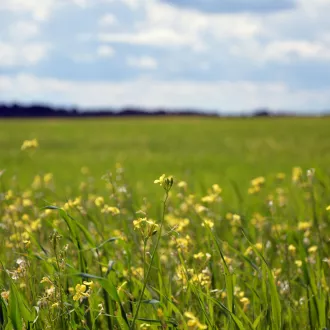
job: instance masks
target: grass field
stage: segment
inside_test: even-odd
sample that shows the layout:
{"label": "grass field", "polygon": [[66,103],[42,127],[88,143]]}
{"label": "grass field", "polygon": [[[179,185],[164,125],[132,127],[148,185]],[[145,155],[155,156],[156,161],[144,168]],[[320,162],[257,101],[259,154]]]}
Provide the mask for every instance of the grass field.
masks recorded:
{"label": "grass field", "polygon": [[[0,166],[7,169],[9,177],[15,174],[22,184],[29,184],[36,173],[53,173],[56,179],[57,188],[63,191],[64,187],[76,187],[82,179],[80,172],[81,166],[87,166],[95,178],[97,186],[102,187],[101,175],[114,168],[115,162],[120,162],[125,169],[127,178],[130,183],[148,192],[156,189],[144,186],[161,173],[165,172],[186,180],[198,188],[208,186],[215,182],[228,187],[230,179],[246,188],[251,178],[261,175],[268,175],[280,172],[291,173],[292,166],[313,167],[324,170],[329,170],[330,156],[330,118],[302,119],[241,119],[169,118],[146,119],[50,120],[40,120],[0,121]],[[37,138],[40,144],[40,148],[32,160],[20,152],[20,147],[23,140]]]}
{"label": "grass field", "polygon": [[[330,118],[216,119],[197,118],[182,118],[63,120],[0,120],[0,234],[3,238],[0,242],[0,329],[260,329],[324,329],[330,327],[330,298],[329,293],[330,271]],[[39,147],[21,150],[23,141],[37,138]]]}

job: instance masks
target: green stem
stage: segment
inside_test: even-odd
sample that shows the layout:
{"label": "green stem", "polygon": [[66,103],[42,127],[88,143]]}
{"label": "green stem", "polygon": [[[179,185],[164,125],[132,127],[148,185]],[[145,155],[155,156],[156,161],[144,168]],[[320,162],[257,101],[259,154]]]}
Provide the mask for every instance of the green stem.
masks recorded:
{"label": "green stem", "polygon": [[157,251],[161,236],[165,217],[166,205],[166,204],[168,197],[168,192],[167,190],[163,204],[163,210],[162,217],[156,242],[155,246],[152,253],[151,258],[147,272],[146,276],[145,277],[142,290],[139,299],[138,303],[132,322],[130,326],[130,329],[134,329],[134,327],[138,314],[141,304],[146,287],[150,273],[154,258]]}

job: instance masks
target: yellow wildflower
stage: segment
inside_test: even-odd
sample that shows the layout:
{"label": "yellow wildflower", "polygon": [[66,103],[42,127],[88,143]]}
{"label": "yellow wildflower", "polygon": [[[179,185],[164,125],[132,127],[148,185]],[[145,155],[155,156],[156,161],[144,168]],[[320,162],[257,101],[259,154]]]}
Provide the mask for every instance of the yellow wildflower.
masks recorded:
{"label": "yellow wildflower", "polygon": [[3,291],[2,293],[1,291],[1,296],[4,300],[8,300],[9,298],[10,291]]}
{"label": "yellow wildflower", "polygon": [[246,297],[242,297],[240,300],[240,301],[243,305],[243,310],[245,313],[247,309],[249,304],[250,304],[250,300]]}
{"label": "yellow wildflower", "polygon": [[38,219],[32,222],[31,223],[30,227],[31,231],[35,231],[41,228],[41,219]]}
{"label": "yellow wildflower", "polygon": [[295,260],[295,262],[296,266],[300,268],[302,265],[302,261],[300,260]]}
{"label": "yellow wildflower", "polygon": [[254,187],[259,187],[265,183],[265,178],[261,176],[256,178],[255,177],[252,181],[251,179],[251,185]]}
{"label": "yellow wildflower", "polygon": [[193,274],[193,275],[191,279],[192,282],[198,283],[202,286],[207,287],[209,287],[211,283],[211,281],[210,273],[207,267],[206,269],[202,270],[202,272],[198,274]]}
{"label": "yellow wildflower", "polygon": [[251,246],[250,246],[245,250],[244,255],[247,256],[245,255],[250,255],[251,254],[253,250]]}
{"label": "yellow wildflower", "polygon": [[207,326],[201,323],[200,323],[199,319],[192,313],[190,312],[186,312],[185,311],[184,316],[188,318],[190,320],[187,323],[188,327],[193,327],[199,329],[207,329]]}
{"label": "yellow wildflower", "polygon": [[76,301],[84,298],[89,296],[89,292],[88,294],[86,291],[87,288],[85,284],[77,284],[75,288],[75,295],[73,296],[73,300]]}
{"label": "yellow wildflower", "polygon": [[183,181],[179,181],[181,182],[178,182],[177,186],[180,188],[185,189],[187,188],[187,182]]}
{"label": "yellow wildflower", "polygon": [[216,201],[217,195],[213,194],[209,195],[207,195],[203,197],[202,197],[201,201],[204,203],[212,203]]}
{"label": "yellow wildflower", "polygon": [[42,179],[40,175],[36,175],[34,178],[34,179],[31,185],[33,189],[39,189],[41,187],[42,183]]}
{"label": "yellow wildflower", "polygon": [[280,172],[282,173],[277,173],[276,178],[276,179],[281,180],[285,179],[286,175],[287,174]]}
{"label": "yellow wildflower", "polygon": [[263,247],[262,243],[256,243],[255,246],[258,251],[261,251]]}
{"label": "yellow wildflower", "polygon": [[141,267],[136,267],[136,268],[132,266],[131,269],[132,274],[133,276],[138,278],[141,279],[144,277],[144,269]]}
{"label": "yellow wildflower", "polygon": [[271,271],[273,272],[273,275],[276,279],[277,276],[281,274],[282,270],[281,268],[275,268]]}
{"label": "yellow wildflower", "polygon": [[222,188],[217,184],[213,184],[212,186],[212,190],[213,188],[214,193],[219,194],[222,192]]}
{"label": "yellow wildflower", "polygon": [[41,281],[39,282],[42,283],[47,283],[52,284],[52,281],[47,277],[43,277]]}
{"label": "yellow wildflower", "polygon": [[83,284],[87,286],[89,286],[90,289],[93,289],[95,284],[94,283],[93,281],[88,281],[90,282],[86,281],[83,281]]}
{"label": "yellow wildflower", "polygon": [[176,239],[176,243],[178,251],[181,252],[188,252],[188,249],[191,244],[191,237],[188,235],[184,236],[186,237],[179,237]]}
{"label": "yellow wildflower", "polygon": [[159,225],[154,222],[153,220],[145,218],[138,218],[138,219],[133,221],[134,230],[139,230],[144,238],[148,238],[152,236],[157,232]]}
{"label": "yellow wildflower", "polygon": [[28,207],[33,205],[32,201],[29,199],[26,198],[22,200],[22,203],[23,207]]}
{"label": "yellow wildflower", "polygon": [[224,256],[224,259],[227,265],[230,265],[232,263],[233,259],[227,256]]}
{"label": "yellow wildflower", "polygon": [[236,214],[233,214],[232,219],[232,225],[235,225],[240,226],[241,224],[241,219],[240,215]]}
{"label": "yellow wildflower", "polygon": [[303,174],[301,167],[294,167],[292,170],[292,181],[294,182],[298,182],[302,176],[302,172]]}
{"label": "yellow wildflower", "polygon": [[52,173],[48,173],[44,175],[43,179],[45,184],[49,184],[53,179],[53,175]]}
{"label": "yellow wildflower", "polygon": [[164,316],[163,310],[160,308],[158,308],[157,311],[157,315],[159,318],[163,318]]}
{"label": "yellow wildflower", "polygon": [[164,174],[160,176],[159,179],[154,180],[155,185],[157,183],[161,184],[159,185],[162,186],[164,182],[165,176],[165,174]]}
{"label": "yellow wildflower", "polygon": [[293,254],[297,253],[296,252],[296,247],[294,245],[290,244],[288,248],[288,251]]}
{"label": "yellow wildflower", "polygon": [[308,221],[304,222],[299,222],[298,225],[298,230],[306,230],[312,227],[312,222],[307,222]]}
{"label": "yellow wildflower", "polygon": [[238,291],[238,297],[243,298],[245,296],[245,292],[244,291],[240,291],[239,293]]}
{"label": "yellow wildflower", "polygon": [[23,245],[24,243],[26,249],[27,248],[30,246],[31,242],[30,240],[23,240]]}
{"label": "yellow wildflower", "polygon": [[309,253],[315,253],[318,249],[319,248],[315,245],[313,246],[311,246],[308,250]]}
{"label": "yellow wildflower", "polygon": [[14,194],[12,190],[8,190],[5,195],[5,200],[9,200],[13,198],[14,196]]}
{"label": "yellow wildflower", "polygon": [[200,204],[195,204],[195,208],[194,206],[196,212],[199,214],[204,212],[208,209],[206,207]]}
{"label": "yellow wildflower", "polygon": [[34,140],[25,140],[22,145],[21,148],[21,150],[36,149],[39,145],[37,139],[32,139]]}
{"label": "yellow wildflower", "polygon": [[193,255],[194,259],[202,259],[204,257],[204,253],[202,252],[197,253],[199,254],[195,254]]}
{"label": "yellow wildflower", "polygon": [[108,204],[105,204],[101,211],[101,213],[109,214],[109,213],[114,216],[115,215],[116,215],[120,214],[120,210],[116,207],[107,205]]}
{"label": "yellow wildflower", "polygon": [[164,173],[163,175],[160,176],[159,179],[154,180],[154,183],[157,184],[157,183],[161,186],[163,187],[166,192],[169,192],[172,186],[173,186],[174,180],[172,176],[166,177]]}
{"label": "yellow wildflower", "polygon": [[248,194],[252,195],[255,194],[260,191],[260,187],[258,186],[251,186],[253,187],[249,187],[248,190]]}
{"label": "yellow wildflower", "polygon": [[214,222],[211,220],[206,218],[204,219],[203,220],[202,226],[205,227],[209,227],[211,230],[214,226]]}
{"label": "yellow wildflower", "polygon": [[97,207],[99,207],[103,205],[104,203],[104,198],[101,196],[100,196],[96,198],[94,202]]}
{"label": "yellow wildflower", "polygon": [[329,204],[326,208],[326,211],[330,211],[330,206]]}

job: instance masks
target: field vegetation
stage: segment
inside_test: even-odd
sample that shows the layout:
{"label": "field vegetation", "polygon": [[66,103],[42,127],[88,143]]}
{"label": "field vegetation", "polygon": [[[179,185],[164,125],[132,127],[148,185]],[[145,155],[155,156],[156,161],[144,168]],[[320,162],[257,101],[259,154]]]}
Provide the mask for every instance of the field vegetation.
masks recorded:
{"label": "field vegetation", "polygon": [[293,329],[326,329],[330,327],[330,136],[328,119],[246,119],[159,118],[155,119],[71,120],[0,121],[0,329]]}

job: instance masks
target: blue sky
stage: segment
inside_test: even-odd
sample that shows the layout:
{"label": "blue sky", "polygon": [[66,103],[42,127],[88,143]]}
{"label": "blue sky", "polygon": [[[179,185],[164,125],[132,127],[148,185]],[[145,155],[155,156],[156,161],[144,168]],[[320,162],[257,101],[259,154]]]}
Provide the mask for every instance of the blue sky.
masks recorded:
{"label": "blue sky", "polygon": [[194,108],[227,112],[246,112],[257,108],[268,107],[274,110],[311,111],[317,113],[330,108],[330,5],[330,0],[132,0],[0,0],[0,102],[43,102],[60,105],[85,107],[120,107],[131,105],[150,107]]}

